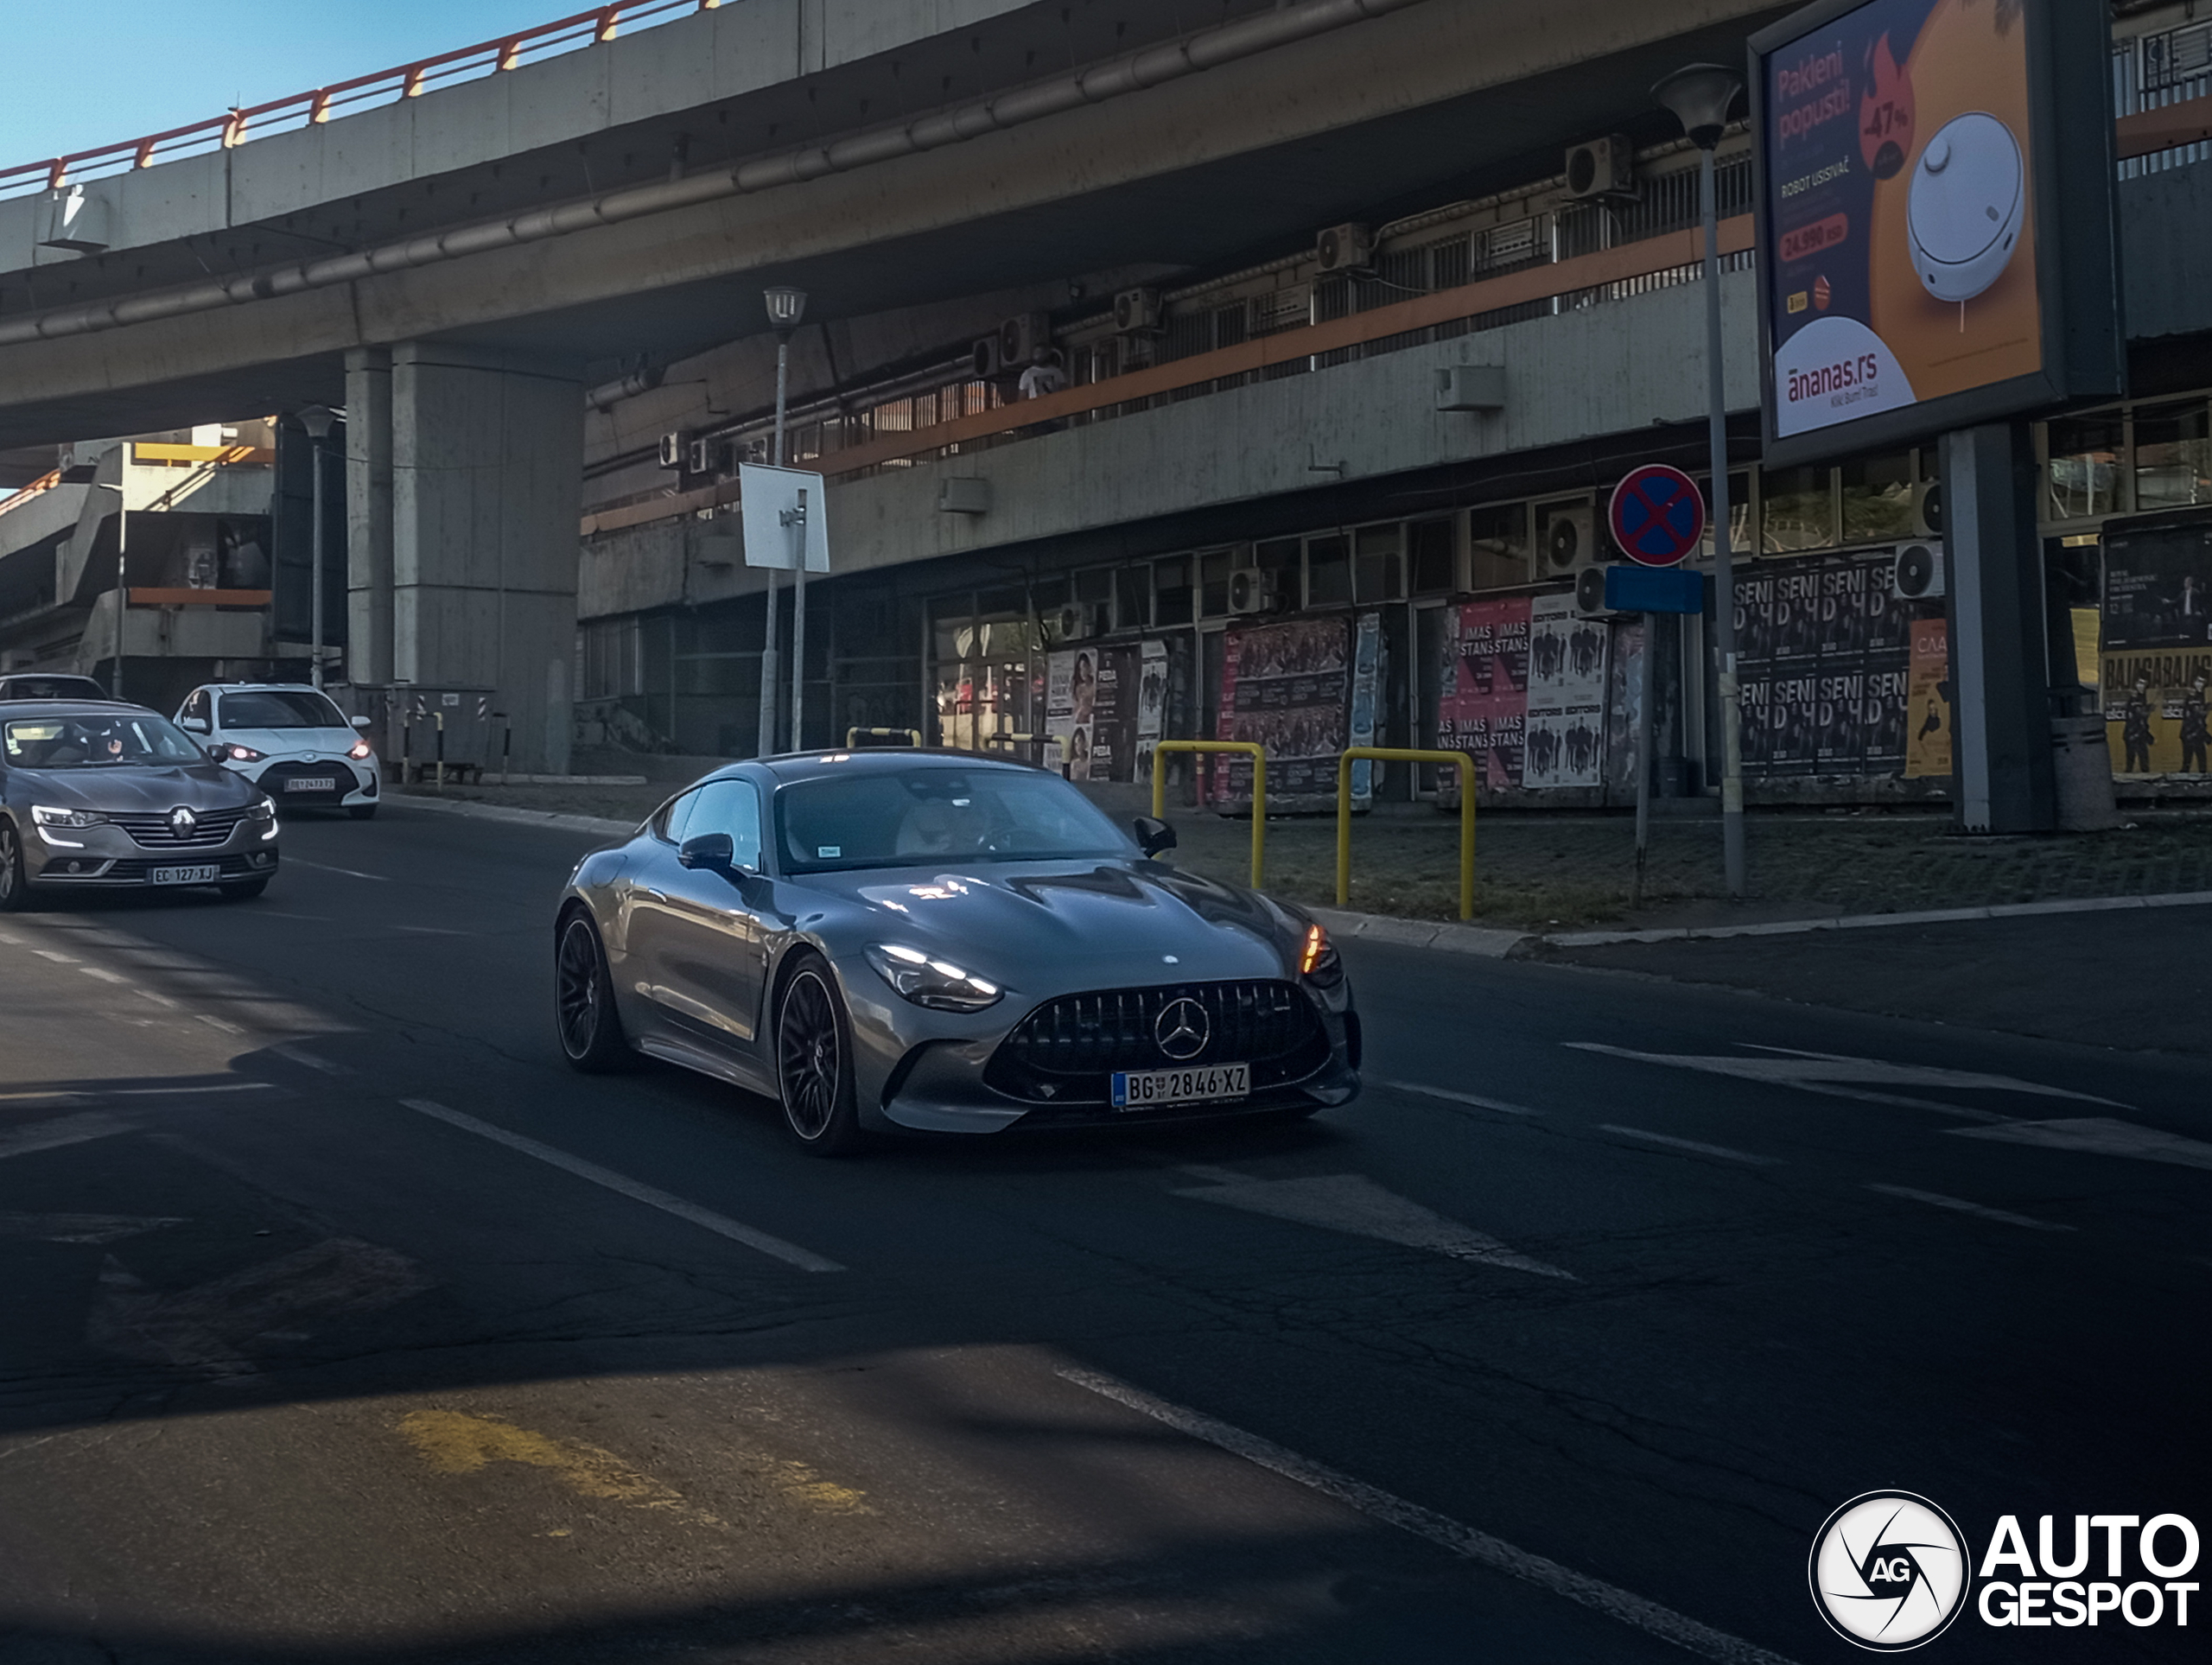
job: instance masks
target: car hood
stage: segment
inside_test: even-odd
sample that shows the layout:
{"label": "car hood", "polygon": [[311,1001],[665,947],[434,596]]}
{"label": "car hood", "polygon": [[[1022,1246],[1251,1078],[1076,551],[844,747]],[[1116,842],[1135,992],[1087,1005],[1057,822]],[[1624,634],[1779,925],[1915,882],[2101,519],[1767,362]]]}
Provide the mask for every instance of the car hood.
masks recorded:
{"label": "car hood", "polygon": [[940,866],[809,875],[796,882],[832,903],[819,925],[841,956],[874,943],[903,943],[946,958],[1009,988],[1040,994],[1181,980],[1278,977],[1287,975],[1298,929],[1287,915],[1254,894],[1144,860],[1090,860]]}
{"label": "car hood", "polygon": [[362,737],[350,728],[288,728],[275,729],[231,728],[225,731],[221,738],[226,742],[245,746],[270,755],[312,753],[318,757],[335,758],[342,755]]}
{"label": "car hood", "polygon": [[181,805],[199,810],[223,810],[246,806],[263,796],[259,790],[212,762],[203,765],[118,765],[38,771],[13,771],[11,798],[66,808],[80,808],[115,813],[162,812]]}

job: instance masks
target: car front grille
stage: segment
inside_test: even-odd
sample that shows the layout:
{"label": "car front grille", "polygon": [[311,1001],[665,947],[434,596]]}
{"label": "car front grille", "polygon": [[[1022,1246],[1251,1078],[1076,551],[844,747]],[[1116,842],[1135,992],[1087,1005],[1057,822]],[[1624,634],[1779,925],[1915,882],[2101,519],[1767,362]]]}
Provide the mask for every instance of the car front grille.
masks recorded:
{"label": "car front grille", "polygon": [[194,811],[197,820],[191,830],[180,836],[170,825],[168,814],[109,814],[110,823],[124,829],[142,848],[166,850],[214,848],[227,842],[246,812],[243,808],[232,810]]}
{"label": "car front grille", "polygon": [[[348,763],[334,760],[312,764],[296,761],[282,762],[268,767],[257,779],[260,788],[280,804],[336,803],[359,788],[359,780]],[[331,780],[332,787],[306,791],[287,791],[286,782],[300,778]]]}
{"label": "car front grille", "polygon": [[[1288,982],[1253,980],[1090,992],[1059,997],[1034,1009],[999,1044],[984,1074],[985,1084],[1014,1096],[1044,1104],[1104,1102],[1109,1096],[1108,1076],[1118,1071],[1166,1069],[1188,1064],[1248,1063],[1254,1090],[1308,1075],[1327,1059],[1328,1040],[1313,1002]],[[1161,1015],[1171,1001],[1188,998],[1206,1014],[1208,1036],[1202,1052],[1179,1058],[1162,1051],[1156,1035]]]}

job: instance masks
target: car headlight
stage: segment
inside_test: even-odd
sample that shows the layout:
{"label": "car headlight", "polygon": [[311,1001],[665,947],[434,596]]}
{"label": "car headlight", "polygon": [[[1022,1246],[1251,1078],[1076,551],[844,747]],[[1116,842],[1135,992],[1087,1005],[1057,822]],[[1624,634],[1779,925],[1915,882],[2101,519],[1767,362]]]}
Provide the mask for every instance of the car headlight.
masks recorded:
{"label": "car headlight", "polygon": [[249,747],[234,743],[220,743],[216,749],[220,757],[226,761],[245,762],[263,760],[266,754]]}
{"label": "car headlight", "polygon": [[372,755],[372,747],[365,740],[357,742],[348,750],[346,756],[357,761],[368,759]]}
{"label": "car headlight", "polygon": [[94,810],[40,805],[33,805],[33,815],[35,824],[43,827],[80,829],[106,823],[109,818],[105,814]]}
{"label": "car headlight", "polygon": [[258,822],[274,821],[276,815],[276,807],[273,800],[264,796],[256,800],[245,812],[248,819]]}
{"label": "car headlight", "polygon": [[1300,944],[1298,956],[1299,975],[1319,988],[1332,988],[1343,982],[1344,973],[1340,959],[1324,927],[1317,923],[1310,923]]}
{"label": "car headlight", "polygon": [[1002,988],[957,966],[901,944],[871,945],[865,951],[869,963],[895,991],[910,1001],[930,1008],[963,1012],[981,1011],[1002,999]]}

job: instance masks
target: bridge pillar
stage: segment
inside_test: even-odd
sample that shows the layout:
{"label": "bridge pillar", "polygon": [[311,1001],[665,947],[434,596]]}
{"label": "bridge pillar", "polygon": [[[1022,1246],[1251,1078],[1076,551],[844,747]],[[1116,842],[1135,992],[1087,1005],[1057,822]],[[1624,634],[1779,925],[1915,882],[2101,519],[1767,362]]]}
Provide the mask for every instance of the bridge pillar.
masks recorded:
{"label": "bridge pillar", "polygon": [[347,676],[350,681],[378,684],[390,683],[393,675],[391,354],[385,347],[353,349],[346,354],[346,495],[349,594]]}
{"label": "bridge pillar", "polygon": [[512,725],[514,767],[525,772],[567,772],[569,760],[582,440],[582,391],[572,367],[433,343],[398,345],[391,355],[391,656],[393,678],[424,684],[486,683]]}

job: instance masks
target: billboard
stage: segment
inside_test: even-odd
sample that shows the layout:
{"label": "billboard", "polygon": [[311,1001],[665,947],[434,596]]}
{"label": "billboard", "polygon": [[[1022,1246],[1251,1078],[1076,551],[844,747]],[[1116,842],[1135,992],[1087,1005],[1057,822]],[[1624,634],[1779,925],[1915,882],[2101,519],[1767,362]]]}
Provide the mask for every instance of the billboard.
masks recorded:
{"label": "billboard", "polygon": [[[1914,740],[1905,731],[1917,648],[1923,677],[1945,651],[1940,619],[1935,634],[1916,638],[1915,605],[1895,598],[1888,581],[1894,552],[1860,550],[1764,560],[1752,563],[1736,580],[1735,619],[1741,679],[1743,770],[1748,778],[1808,776],[1882,777],[1913,772]],[[1921,772],[1929,772],[1929,736],[1918,740]]]}
{"label": "billboard", "polygon": [[1751,64],[1760,311],[1767,462],[1788,465],[1911,440],[2082,397],[2120,391],[2124,353],[2117,299],[2106,9],[2061,0],[1827,0],[1752,38]]}
{"label": "billboard", "polygon": [[2115,772],[2131,776],[2212,772],[2212,522],[2182,515],[2117,529],[2105,537],[2099,677]]}

